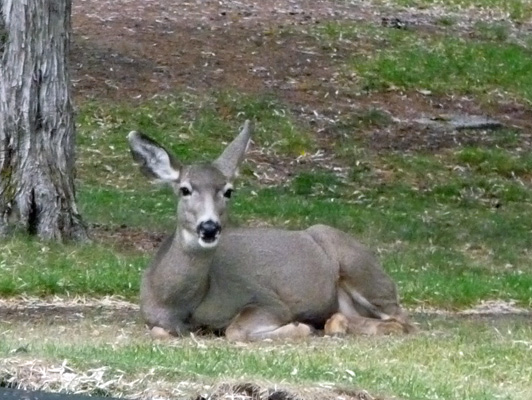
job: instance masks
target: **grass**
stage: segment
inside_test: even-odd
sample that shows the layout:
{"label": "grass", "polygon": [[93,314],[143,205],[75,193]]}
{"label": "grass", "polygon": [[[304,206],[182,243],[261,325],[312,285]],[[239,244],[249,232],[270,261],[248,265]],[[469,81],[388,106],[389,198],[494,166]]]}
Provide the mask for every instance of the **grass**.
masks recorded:
{"label": "grass", "polygon": [[[258,187],[250,164],[246,167],[233,200],[232,215],[235,224],[244,224],[257,219],[289,228],[303,228],[315,223],[325,223],[354,234],[371,247],[378,250],[385,267],[399,283],[406,306],[425,304],[445,308],[463,308],[487,299],[517,300],[521,305],[532,305],[532,271],[529,264],[532,224],[531,189],[526,183],[532,174],[532,158],[526,153],[518,151],[519,132],[509,132],[510,139],[497,139],[503,147],[467,146],[434,154],[368,153],[357,139],[347,136],[342,137],[344,153],[337,154],[344,167],[339,173],[313,163],[289,179],[267,187]],[[191,135],[192,117],[204,122],[202,130],[216,131],[220,141],[228,140],[236,124],[225,120],[227,103],[238,110],[236,95],[225,94],[221,97],[206,97],[200,101],[177,101],[189,98],[185,95],[157,99],[129,110],[132,116],[151,115],[146,127],[141,120],[125,123],[121,115],[126,113],[127,106],[106,107],[89,104],[80,113],[80,154],[82,169],[78,184],[80,208],[87,221],[110,227],[126,226],[132,229],[170,232],[174,228],[175,200],[170,188],[149,185],[129,159],[123,134],[136,124],[161,140],[184,161],[188,161],[197,148],[200,159],[212,157],[222,150],[217,140],[205,144],[207,134]],[[0,290],[4,295],[86,293],[95,295],[118,294],[131,298],[139,287],[140,271],[147,261],[145,256],[115,250],[103,243],[81,246],[42,245],[15,237],[7,244],[0,258]],[[289,112],[277,113],[284,105],[269,98],[240,98],[248,106],[247,116],[260,116],[256,146],[272,150],[272,142],[295,119]],[[350,124],[385,128],[391,123],[381,112],[371,110],[351,117]],[[306,143],[305,148],[313,147],[308,131],[299,126],[297,143]],[[293,160],[293,155],[279,147],[271,151]],[[346,149],[358,149],[357,158],[348,158]],[[163,135],[173,131],[177,137],[188,132],[183,140]],[[280,128],[270,127],[277,118]],[[95,168],[99,162],[110,168]],[[345,131],[348,122],[338,128]]]}
{"label": "grass", "polygon": [[[210,93],[179,92],[134,103],[109,103],[103,100],[83,102],[78,111],[78,201],[84,220],[113,232],[123,229],[133,233],[128,241],[146,232],[168,232],[174,228],[175,200],[170,189],[147,183],[131,160],[125,137],[130,130],[141,130],[160,141],[184,163],[216,158],[247,117],[257,121],[252,160],[243,166],[231,210],[234,225],[261,224],[297,229],[324,222],[351,233],[376,251],[385,268],[397,283],[406,307],[429,306],[447,310],[462,310],[487,300],[501,300],[532,308],[532,269],[530,262],[532,243],[532,158],[527,151],[528,132],[513,127],[488,133],[468,132],[468,145],[450,145],[435,149],[373,150],[373,133],[393,131],[397,122],[382,104],[366,103],[338,116],[338,123],[323,134],[277,93],[245,94],[229,90]],[[146,378],[139,385],[175,384],[176,380],[211,385],[220,380],[251,381],[302,389],[323,386],[346,390],[363,389],[385,398],[424,399],[519,399],[531,397],[532,371],[528,364],[532,331],[525,318],[482,318],[418,317],[424,331],[416,336],[393,338],[313,339],[304,343],[263,343],[241,346],[210,338],[185,338],[171,345],[149,341],[141,324],[136,318],[109,321],[97,313],[75,321],[0,321],[0,358],[44,359],[46,363],[60,365],[64,360],[80,371],[105,365],[127,379]],[[399,30],[362,23],[325,23],[305,29],[315,37],[324,53],[356,48],[334,59],[341,89],[359,96],[387,96],[390,91],[406,95],[429,91],[435,105],[442,98],[468,96],[476,105],[497,109],[499,101],[527,105],[532,101],[530,38],[522,31],[516,41],[514,23],[527,19],[531,12],[529,2],[484,0],[396,0],[395,4],[425,8],[439,5],[452,11],[471,6],[509,13],[509,22],[472,22],[468,35],[457,33],[460,14],[440,15],[435,33],[416,29]],[[152,255],[115,243],[106,237],[84,245],[44,243],[18,236],[3,241],[0,256],[0,296],[92,296],[117,295],[136,302],[142,272]],[[269,166],[281,176],[262,184],[256,178],[270,172]],[[324,148],[326,158],[314,160],[311,155]]]}
{"label": "grass", "polygon": [[510,28],[508,24],[502,23],[495,23],[477,22],[475,26],[476,35],[481,39],[487,41],[501,42],[505,42],[509,39],[510,33]]}
{"label": "grass", "polygon": [[61,294],[65,295],[72,294],[99,296],[119,293],[128,298],[137,298],[139,289],[139,276],[144,268],[147,261],[146,257],[136,254],[121,254],[108,247],[96,244],[80,246],[49,243],[44,244],[31,239],[23,238],[14,238],[2,244],[2,255],[0,259],[0,270],[2,277],[0,281],[0,292],[5,296],[20,294],[29,294],[43,296]]}
{"label": "grass", "polygon": [[96,154],[100,160],[102,155],[118,157],[110,160],[109,168],[115,168],[118,160],[128,157],[126,135],[130,130],[140,130],[168,146],[182,161],[211,159],[221,151],[223,144],[231,140],[245,119],[251,119],[259,123],[255,135],[260,139],[262,145],[296,157],[303,151],[310,151],[314,148],[312,136],[304,130],[300,129],[284,105],[271,95],[249,96],[227,91],[207,96],[201,96],[188,93],[177,93],[171,96],[156,97],[136,105],[133,112],[131,104],[112,104],[94,101],[83,104],[79,111],[78,121],[80,132],[78,140],[81,162],[92,159],[91,154]]}
{"label": "grass", "polygon": [[[301,228],[316,223],[327,223],[354,234],[371,247],[378,250],[384,266],[399,283],[406,306],[421,304],[445,308],[463,308],[487,299],[517,300],[521,305],[532,305],[532,272],[527,249],[532,248],[530,188],[522,183],[532,172],[532,161],[528,155],[501,148],[463,147],[434,156],[425,154],[380,154],[352,161],[355,171],[345,175],[314,167],[296,175],[289,181],[273,187],[257,187],[253,177],[244,177],[233,200],[232,215],[235,224],[246,224],[249,219],[258,219],[289,228]],[[0,260],[4,273],[0,275],[0,290],[4,295],[86,293],[94,295],[119,294],[132,298],[137,293],[141,271],[147,257],[122,251],[118,253],[103,243],[84,246],[43,245],[15,237],[5,248]],[[106,184],[109,180],[97,171],[91,178],[79,185],[79,198],[82,212],[89,221],[110,226],[127,226],[131,228],[170,231],[174,226],[175,200],[170,189],[138,182],[140,174],[135,171],[116,188]],[[386,170],[385,179],[377,170],[377,166]],[[360,171],[360,160],[366,166]],[[129,163],[124,160],[118,169]]]}
{"label": "grass", "polygon": [[408,7],[427,8],[436,6],[443,7],[449,10],[458,11],[463,9],[472,8],[483,10],[488,10],[497,11],[506,14],[513,20],[518,22],[525,21],[532,15],[532,6],[529,1],[525,0],[446,0],[394,0],[395,4]]}
{"label": "grass", "polygon": [[510,177],[529,176],[532,172],[532,156],[529,154],[522,154],[514,155],[506,151],[497,148],[493,149],[473,148],[465,147],[457,153],[457,161],[463,164],[466,164],[472,168],[488,176],[495,175]]}
{"label": "grass", "polygon": [[496,90],[501,90],[528,101],[532,100],[532,82],[530,75],[526,73],[532,66],[527,50],[516,44],[504,44],[489,42],[473,42],[446,36],[434,39],[422,40],[410,33],[404,33],[395,38],[389,47],[372,58],[360,57],[353,59],[352,67],[363,79],[365,87],[370,90],[386,88],[393,86],[408,89],[422,87],[437,93],[455,92],[461,94],[490,95]]}
{"label": "grass", "polygon": [[[140,183],[141,190],[104,188],[95,186],[82,186],[78,194],[82,214],[90,221],[94,223],[116,226],[125,226],[170,232],[175,225],[175,219],[172,210],[176,209],[176,201],[171,189],[163,186],[146,187]],[[138,178],[143,179],[142,177],[132,174]]]}
{"label": "grass", "polygon": [[[122,326],[122,338],[115,338],[117,327],[113,324],[98,327],[98,334],[89,341],[79,342],[60,329],[36,324],[30,328],[24,343],[27,352],[25,358],[54,360],[58,364],[68,358],[70,367],[81,371],[106,365],[112,371],[122,371],[124,381],[136,376],[155,376],[159,383],[181,381],[194,382],[198,380],[212,384],[220,380],[242,382],[277,382],[277,387],[307,388],[318,383],[350,391],[356,388],[363,388],[374,394],[385,396],[397,395],[402,398],[445,399],[464,399],[480,400],[496,398],[513,399],[524,398],[529,394],[532,371],[527,360],[532,331],[524,320],[497,320],[488,325],[481,319],[462,322],[442,317],[423,320],[426,332],[410,337],[384,338],[317,339],[298,343],[265,343],[242,346],[211,339],[182,339],[175,345],[153,343],[128,326]],[[0,343],[0,354],[7,357],[10,351],[21,346],[21,342],[8,337]],[[73,323],[69,330],[74,331],[86,321]],[[54,336],[46,332],[51,329],[61,332]],[[0,325],[0,331],[10,326]],[[83,330],[92,331],[84,325]]]}
{"label": "grass", "polygon": [[511,39],[510,26],[499,22],[492,23],[480,21],[472,25],[470,35],[458,33],[454,30],[443,29],[431,34],[414,28],[403,30],[393,29],[362,23],[329,22],[313,30],[316,37],[332,50],[345,46],[353,46],[352,56],[345,66],[344,74],[350,79],[356,78],[358,85],[358,91],[409,90],[429,90],[436,94],[472,95],[488,101],[494,96],[504,94],[528,102],[532,100],[532,79],[527,72],[532,66],[529,54],[531,35],[524,35],[518,40]]}

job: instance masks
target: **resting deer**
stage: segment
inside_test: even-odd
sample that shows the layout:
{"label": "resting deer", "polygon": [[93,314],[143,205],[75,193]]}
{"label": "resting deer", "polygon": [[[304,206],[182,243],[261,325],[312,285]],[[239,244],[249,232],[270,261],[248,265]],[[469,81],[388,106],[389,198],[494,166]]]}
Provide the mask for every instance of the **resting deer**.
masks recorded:
{"label": "resting deer", "polygon": [[252,128],[247,120],[240,133],[213,163],[182,165],[173,155],[147,136],[133,130],[128,136],[132,155],[147,176],[170,184],[180,198],[177,209],[177,229],[161,246],[150,267],[145,271],[141,286],[141,314],[155,336],[183,335],[195,329],[204,328],[225,332],[227,339],[234,341],[305,337],[325,325],[327,333],[383,334],[409,331],[411,326],[398,301],[396,286],[369,251],[349,235],[329,226],[317,225],[301,231],[275,229],[241,228],[226,228],[227,206],[233,192],[232,184],[249,142]]}

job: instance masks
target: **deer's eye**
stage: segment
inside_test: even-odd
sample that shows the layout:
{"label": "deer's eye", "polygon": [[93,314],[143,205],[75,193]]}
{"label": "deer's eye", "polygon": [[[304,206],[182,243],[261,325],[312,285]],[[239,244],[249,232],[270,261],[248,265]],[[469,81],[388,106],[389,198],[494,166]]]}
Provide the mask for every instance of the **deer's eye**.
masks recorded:
{"label": "deer's eye", "polygon": [[180,191],[182,196],[187,196],[191,195],[192,192],[191,191],[188,187],[184,186],[179,188]]}
{"label": "deer's eye", "polygon": [[228,188],[228,190],[227,188],[223,194],[224,197],[230,199],[234,191],[234,189]]}

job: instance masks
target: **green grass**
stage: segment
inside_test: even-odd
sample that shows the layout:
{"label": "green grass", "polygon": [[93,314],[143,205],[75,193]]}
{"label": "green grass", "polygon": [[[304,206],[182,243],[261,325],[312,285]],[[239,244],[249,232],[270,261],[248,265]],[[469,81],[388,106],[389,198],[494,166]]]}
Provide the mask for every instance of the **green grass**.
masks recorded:
{"label": "green grass", "polygon": [[[442,317],[422,321],[425,332],[410,337],[384,338],[316,339],[297,343],[261,343],[244,346],[229,344],[223,341],[181,339],[178,345],[157,344],[137,335],[128,328],[122,331],[123,340],[105,342],[100,338],[81,343],[64,338],[62,333],[57,337],[45,335],[45,341],[40,336],[47,327],[32,326],[25,342],[26,358],[55,360],[58,365],[66,359],[70,367],[76,370],[84,370],[106,366],[112,371],[121,371],[124,382],[143,375],[149,382],[155,375],[160,383],[181,381],[213,383],[220,380],[242,382],[277,382],[276,387],[314,388],[319,384],[337,387],[347,391],[363,388],[374,395],[416,399],[459,399],[486,400],[495,398],[510,399],[527,398],[531,390],[532,369],[528,362],[532,331],[524,319],[510,320],[500,319],[487,324],[481,319],[460,322]],[[0,355],[7,358],[13,349],[20,348],[20,341],[7,337],[0,344]],[[115,327],[100,329],[100,337]],[[0,324],[0,330],[7,328]]]}
{"label": "green grass", "polygon": [[[165,186],[145,187],[139,183],[139,190],[105,188],[94,186],[81,185],[78,196],[82,213],[88,221],[109,226],[124,226],[154,230],[163,230],[169,232],[175,225],[174,211],[176,207],[176,200],[171,189]],[[138,174],[131,174],[139,179],[145,179]]]}
{"label": "green grass", "polygon": [[[478,21],[471,26],[472,33],[468,35],[459,31],[442,29],[432,34],[414,28],[403,30],[393,29],[362,23],[328,22],[314,29],[313,33],[334,55],[338,47],[345,49],[348,62],[340,58],[347,85],[356,93],[361,91],[410,90],[429,90],[435,94],[450,94],[473,95],[489,102],[495,94],[505,94],[528,102],[532,101],[532,78],[528,72],[532,67],[532,62],[529,55],[531,38],[528,34],[519,35],[519,40],[511,39],[511,25],[498,22]],[[444,27],[450,23],[437,24]]]}
{"label": "green grass", "polygon": [[471,8],[495,10],[507,14],[511,19],[519,22],[527,20],[532,14],[532,6],[528,0],[394,0],[393,3],[402,6],[424,8],[429,8],[435,6],[445,7],[450,10],[457,11],[466,8]]}
{"label": "green grass", "polygon": [[[532,248],[532,218],[531,189],[527,182],[532,173],[532,157],[518,150],[520,132],[512,131],[497,139],[498,147],[468,146],[433,154],[369,153],[355,136],[343,135],[337,161],[344,166],[340,172],[324,168],[319,163],[300,167],[296,174],[268,187],[259,187],[253,174],[253,163],[245,166],[233,200],[231,214],[234,224],[245,225],[250,220],[262,220],[270,224],[294,229],[307,227],[315,223],[325,223],[354,234],[373,249],[378,249],[384,266],[398,282],[406,305],[428,304],[445,308],[463,308],[488,299],[516,300],[527,307],[532,304],[532,272],[527,249]],[[139,121],[125,123],[118,115],[126,113],[127,107],[122,105],[115,113],[112,108],[89,104],[81,112],[80,136],[81,164],[86,166],[80,175],[78,189],[80,208],[87,221],[110,227],[126,226],[130,229],[170,232],[174,228],[176,200],[170,188],[150,185],[129,159],[124,134],[136,124],[167,144],[185,162],[199,149],[198,158],[213,157],[221,151],[220,142],[203,147],[204,135],[187,135],[184,146],[179,135],[191,127],[190,117],[211,121],[202,128],[210,131],[217,127],[220,140],[228,140],[234,133],[234,122],[225,122],[226,108],[219,108],[216,116],[212,105],[229,104],[232,112],[241,108],[226,97],[205,98],[199,105],[176,99],[188,99],[186,95],[157,99],[129,109],[131,115],[151,114],[157,130]],[[71,293],[116,294],[132,297],[139,286],[140,272],[147,259],[121,250],[120,254],[104,243],[82,246],[47,245],[48,252],[41,255],[38,243],[14,237],[0,257],[3,273],[0,277],[0,292],[6,295]],[[280,129],[276,130],[271,105],[282,108],[282,103],[271,100],[245,98],[249,115],[260,115],[266,126],[277,135],[295,119],[289,112],[278,117]],[[390,122],[380,112],[371,110],[356,115],[339,127],[340,132],[351,124],[386,128]],[[259,120],[255,146],[268,148],[274,135]],[[101,162],[109,164],[110,169],[98,169],[90,165]],[[107,121],[100,130],[92,130],[102,119]],[[155,118],[155,109],[168,111],[169,119],[162,112]],[[172,137],[164,135],[167,130],[177,132]],[[282,156],[293,160],[288,151]]]}
{"label": "green grass", "polygon": [[528,176],[532,175],[532,155],[529,153],[515,155],[500,149],[493,149],[473,148],[467,147],[457,152],[457,161],[472,167],[477,171],[482,173],[487,176],[496,175],[504,176],[509,178],[517,176]]}
{"label": "green grass", "polygon": [[489,23],[480,21],[475,24],[475,28],[476,34],[480,39],[488,41],[502,42],[506,42],[509,38],[510,34],[510,28],[508,24],[502,23]]}
{"label": "green grass", "polygon": [[528,50],[516,44],[487,42],[474,42],[447,36],[422,40],[413,33],[407,32],[395,35],[389,46],[374,56],[365,56],[355,57],[352,62],[352,67],[363,79],[363,85],[370,90],[382,89],[394,86],[406,89],[424,88],[437,93],[446,93],[453,92],[462,94],[491,95],[494,90],[503,91],[532,102],[532,77],[527,72],[532,66]]}
{"label": "green grass", "polygon": [[108,247],[96,244],[79,246],[73,245],[64,245],[53,243],[41,243],[31,239],[17,237],[2,243],[2,253],[0,257],[0,292],[4,296],[8,296],[20,294],[28,294],[40,296],[76,294],[97,296],[102,295],[120,294],[128,298],[137,298],[139,289],[139,277],[147,262],[147,258],[138,254],[121,254]]}

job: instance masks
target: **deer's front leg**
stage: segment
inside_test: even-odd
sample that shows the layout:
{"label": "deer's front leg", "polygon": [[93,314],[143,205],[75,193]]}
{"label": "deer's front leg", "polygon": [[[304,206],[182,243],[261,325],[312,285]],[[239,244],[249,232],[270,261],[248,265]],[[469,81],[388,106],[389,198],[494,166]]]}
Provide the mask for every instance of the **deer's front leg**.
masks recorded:
{"label": "deer's front leg", "polygon": [[325,325],[324,330],[325,335],[329,335],[333,336],[346,334],[346,333],[358,335],[367,335],[371,336],[378,335],[385,335],[409,333],[411,331],[407,325],[396,319],[392,318],[385,320],[364,317],[352,315],[348,318],[340,313],[336,313],[328,319]]}
{"label": "deer's front leg", "polygon": [[188,322],[188,318],[184,313],[179,311],[172,307],[166,307],[161,305],[147,304],[141,304],[141,313],[150,331],[151,337],[155,339],[168,339],[174,337],[185,336],[191,331],[191,327]]}
{"label": "deer's front leg", "polygon": [[155,325],[151,327],[149,332],[151,337],[154,339],[164,340],[178,337],[185,336],[190,332],[190,328],[187,324],[179,323],[172,328]]}
{"label": "deer's front leg", "polygon": [[230,341],[255,341],[267,339],[299,339],[309,337],[313,332],[313,328],[307,324],[295,322],[287,323],[280,318],[269,311],[258,307],[247,307],[236,316],[227,328],[225,332],[226,338]]}
{"label": "deer's front leg", "polygon": [[175,335],[173,335],[167,330],[161,327],[155,326],[151,328],[149,332],[152,339],[163,340],[167,340],[175,337]]}

